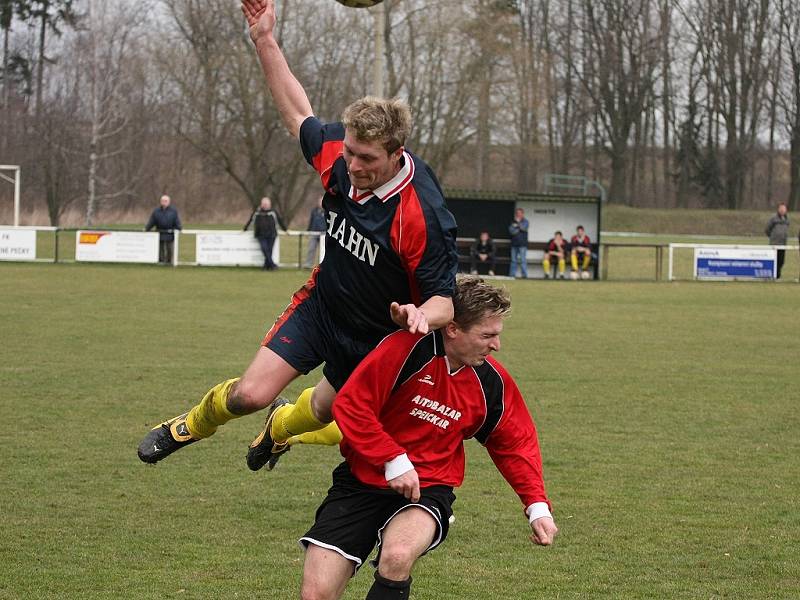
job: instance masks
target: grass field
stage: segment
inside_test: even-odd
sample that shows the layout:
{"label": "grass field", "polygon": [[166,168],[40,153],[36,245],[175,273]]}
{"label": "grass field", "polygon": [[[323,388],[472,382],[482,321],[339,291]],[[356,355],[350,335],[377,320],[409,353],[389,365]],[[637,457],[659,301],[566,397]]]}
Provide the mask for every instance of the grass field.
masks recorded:
{"label": "grass field", "polygon": [[[798,286],[751,283],[539,282],[507,282],[515,303],[499,356],[516,378],[538,424],[548,487],[561,533],[554,548],[533,547],[519,502],[478,444],[469,442],[467,479],[454,506],[457,519],[444,546],[419,562],[415,574],[414,599],[697,598],[800,598],[800,426]],[[303,557],[295,541],[309,526],[339,458],[337,449],[304,447],[293,450],[273,473],[249,473],[244,463],[245,447],[262,425],[259,415],[233,421],[214,436],[153,467],[139,463],[134,449],[147,428],[192,406],[211,384],[243,371],[266,329],[308,273],[290,270],[267,274],[254,270],[121,266],[0,264],[0,409],[6,421],[0,434],[2,518],[0,545],[0,598],[297,598]],[[345,598],[362,599],[372,579],[368,567],[352,582]],[[313,380],[313,375],[292,385],[291,396]]]}

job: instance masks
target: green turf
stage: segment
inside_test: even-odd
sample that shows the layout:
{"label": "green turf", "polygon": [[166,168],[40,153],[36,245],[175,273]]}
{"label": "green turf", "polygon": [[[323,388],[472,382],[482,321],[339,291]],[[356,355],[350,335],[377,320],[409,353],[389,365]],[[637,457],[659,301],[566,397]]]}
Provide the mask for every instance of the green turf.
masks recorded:
{"label": "green turf", "polygon": [[[554,548],[532,546],[520,504],[477,443],[469,442],[467,481],[457,493],[456,522],[445,545],[417,565],[413,599],[642,598],[800,598],[800,427],[797,361],[800,351],[797,285],[730,283],[508,282],[514,301],[499,357],[514,374],[538,423],[548,485],[561,533]],[[336,449],[302,447],[291,452],[273,473],[250,473],[243,462],[247,444],[260,428],[260,416],[230,422],[213,438],[188,447],[155,468],[139,463],[134,450],[147,428],[190,407],[211,384],[243,371],[267,328],[307,272],[129,266],[0,264],[0,371],[2,428],[0,598],[297,598],[303,557],[295,541],[310,523],[339,458]],[[345,598],[362,599],[371,581],[368,567],[352,583]],[[292,396],[313,379],[294,383]]]}

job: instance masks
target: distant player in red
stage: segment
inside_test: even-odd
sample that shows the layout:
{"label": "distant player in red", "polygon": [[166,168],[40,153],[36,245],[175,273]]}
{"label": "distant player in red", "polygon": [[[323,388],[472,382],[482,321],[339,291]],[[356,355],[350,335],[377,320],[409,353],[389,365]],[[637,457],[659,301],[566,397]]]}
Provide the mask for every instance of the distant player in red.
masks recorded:
{"label": "distant player in red", "polygon": [[561,231],[556,231],[553,238],[549,240],[545,247],[543,261],[544,278],[549,278],[553,276],[551,272],[551,263],[555,260],[557,264],[557,278],[564,279],[566,268],[566,259],[567,247],[566,242],[563,238]]}
{"label": "distant player in red", "polygon": [[502,365],[488,355],[499,350],[503,321],[511,306],[507,294],[475,277],[459,278],[453,298],[455,317],[445,328],[423,335],[400,331],[391,334],[363,360],[338,395],[332,410],[344,436],[340,449],[346,460],[333,472],[333,484],[317,513],[315,523],[301,541],[307,550],[304,569],[302,598],[340,598],[349,579],[378,544],[375,580],[366,600],[408,598],[411,568],[418,557],[439,545],[447,535],[454,488],[463,483],[465,462],[463,441],[473,437],[485,446],[498,469],[520,497],[532,529],[532,542],[549,546],[557,532],[544,487],[536,429],[517,386]]}
{"label": "distant player in red", "polygon": [[570,243],[570,247],[572,274],[572,279],[583,278],[589,279],[589,273],[588,269],[591,264],[591,259],[592,251],[590,238],[585,233],[584,226],[578,225],[576,235],[572,236]]}

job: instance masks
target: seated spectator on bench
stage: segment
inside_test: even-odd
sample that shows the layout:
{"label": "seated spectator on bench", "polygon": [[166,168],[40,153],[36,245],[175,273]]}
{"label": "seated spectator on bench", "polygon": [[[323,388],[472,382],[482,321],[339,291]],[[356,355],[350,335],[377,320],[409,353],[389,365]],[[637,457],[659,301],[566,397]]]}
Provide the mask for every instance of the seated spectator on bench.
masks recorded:
{"label": "seated spectator on bench", "polygon": [[554,259],[557,263],[557,277],[564,280],[566,267],[566,261],[567,245],[564,239],[561,231],[556,231],[553,238],[549,240],[545,247],[543,261],[544,278],[556,277],[551,272],[551,263]]}
{"label": "seated spectator on bench", "polygon": [[580,278],[587,279],[591,276],[588,269],[591,264],[592,256],[591,242],[589,237],[585,233],[584,227],[580,224],[577,228],[577,234],[571,237],[570,245],[571,265],[572,269],[571,278],[576,279]]}
{"label": "seated spectator on bench", "polygon": [[494,241],[490,237],[488,232],[483,231],[473,244],[470,251],[470,268],[471,274],[478,274],[478,268],[479,264],[484,264],[488,266],[488,275],[494,275],[496,260],[496,254]]}

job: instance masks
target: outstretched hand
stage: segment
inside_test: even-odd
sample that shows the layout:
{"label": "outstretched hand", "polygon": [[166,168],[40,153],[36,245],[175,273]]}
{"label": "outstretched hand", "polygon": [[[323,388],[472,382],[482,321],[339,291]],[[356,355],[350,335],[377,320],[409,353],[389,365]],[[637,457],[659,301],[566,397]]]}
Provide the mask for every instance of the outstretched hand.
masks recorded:
{"label": "outstretched hand", "polygon": [[390,306],[390,311],[393,322],[403,329],[407,330],[411,333],[427,334],[429,331],[429,325],[425,313],[418,307],[412,304],[407,304],[401,305],[395,301]]}
{"label": "outstretched hand", "polygon": [[542,517],[535,520],[531,523],[532,533],[530,537],[531,541],[538,545],[547,546],[552,544],[555,536],[558,532],[558,529],[551,517]]}
{"label": "outstretched hand", "polygon": [[272,34],[276,20],[274,0],[241,0],[241,9],[246,18],[250,33],[250,37],[255,44],[262,36]]}

